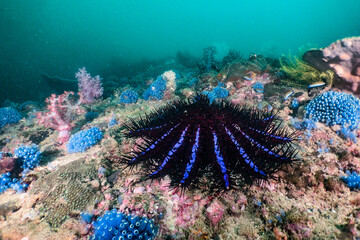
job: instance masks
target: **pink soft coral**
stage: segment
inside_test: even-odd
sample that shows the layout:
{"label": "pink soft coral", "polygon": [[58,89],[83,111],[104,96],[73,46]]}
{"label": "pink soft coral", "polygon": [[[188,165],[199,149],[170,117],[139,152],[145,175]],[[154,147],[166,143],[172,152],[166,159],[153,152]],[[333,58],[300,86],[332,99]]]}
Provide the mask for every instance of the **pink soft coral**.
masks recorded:
{"label": "pink soft coral", "polygon": [[94,99],[101,97],[103,94],[103,89],[100,77],[98,75],[93,78],[89,73],[88,74],[85,67],[82,67],[75,75],[75,76],[78,80],[79,91],[83,96],[86,103],[92,103],[96,100]]}
{"label": "pink soft coral", "polygon": [[52,94],[46,101],[48,103],[47,107],[48,111],[46,112],[40,112],[37,114],[38,122],[45,126],[59,131],[59,135],[58,140],[63,143],[69,138],[70,131],[74,125],[72,122],[76,114],[81,114],[85,111],[79,106],[84,102],[82,94],[80,94],[80,98],[75,102],[71,97],[74,93],[65,91],[63,94],[59,95]]}

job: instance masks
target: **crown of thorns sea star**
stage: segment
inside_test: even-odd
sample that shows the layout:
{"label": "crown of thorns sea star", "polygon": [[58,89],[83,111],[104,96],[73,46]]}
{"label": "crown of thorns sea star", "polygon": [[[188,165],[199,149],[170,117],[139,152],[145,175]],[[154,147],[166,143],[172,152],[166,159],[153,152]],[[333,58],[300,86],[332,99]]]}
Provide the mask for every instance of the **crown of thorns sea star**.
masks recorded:
{"label": "crown of thorns sea star", "polygon": [[294,133],[288,133],[281,125],[281,121],[276,118],[273,112],[259,110],[243,107],[224,101],[216,101],[210,104],[206,95],[200,94],[189,100],[179,100],[155,110],[149,114],[136,120],[132,119],[125,125],[126,131],[125,136],[129,138],[144,138],[144,144],[140,145],[137,150],[123,157],[123,162],[129,166],[136,166],[140,164],[147,177],[151,179],[162,178],[167,175],[171,178],[170,186],[176,188],[196,188],[203,182],[202,178],[208,179],[207,183],[212,191],[219,191],[231,189],[246,184],[251,184],[254,180],[267,179],[281,166],[292,162],[297,153],[296,148],[293,143],[295,137]]}

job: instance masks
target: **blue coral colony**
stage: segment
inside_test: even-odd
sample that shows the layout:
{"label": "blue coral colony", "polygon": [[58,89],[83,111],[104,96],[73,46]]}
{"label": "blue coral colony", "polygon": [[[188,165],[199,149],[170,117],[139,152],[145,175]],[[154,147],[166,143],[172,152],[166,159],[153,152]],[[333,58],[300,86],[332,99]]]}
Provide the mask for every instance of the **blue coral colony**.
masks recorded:
{"label": "blue coral colony", "polygon": [[[28,146],[21,146],[15,149],[15,153],[14,156],[19,165],[20,165],[21,173],[17,174],[13,172],[7,172],[0,175],[0,193],[2,193],[9,188],[13,188],[11,189],[18,191],[16,192],[21,192],[25,191],[28,185],[24,180],[25,177],[28,172],[38,166],[41,160],[41,153],[37,145],[32,145]],[[1,153],[0,159],[3,157]]]}
{"label": "blue coral colony", "polygon": [[117,239],[121,240],[132,239],[137,239],[150,240],[154,238],[158,230],[154,224],[153,220],[142,217],[130,215],[126,215],[113,209],[112,211],[106,212],[103,216],[99,218],[93,223],[95,230],[93,236],[89,239],[94,240],[98,240]]}
{"label": "blue coral colony", "polygon": [[98,142],[103,138],[103,134],[100,130],[99,128],[95,127],[92,128],[87,130],[83,130],[73,135],[70,139],[67,145],[67,149],[69,153],[73,153],[84,152],[90,147]]}

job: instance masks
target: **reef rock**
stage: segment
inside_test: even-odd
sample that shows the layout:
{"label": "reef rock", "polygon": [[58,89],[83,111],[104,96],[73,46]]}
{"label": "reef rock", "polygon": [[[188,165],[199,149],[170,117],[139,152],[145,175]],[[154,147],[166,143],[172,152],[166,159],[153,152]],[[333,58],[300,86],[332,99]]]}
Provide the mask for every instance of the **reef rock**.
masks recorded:
{"label": "reef rock", "polygon": [[335,72],[336,76],[334,80],[334,87],[341,89],[345,89],[355,94],[360,95],[360,37],[352,37],[350,38],[345,38],[337,41],[331,44],[327,47],[323,49],[313,50],[307,51],[303,56],[303,60],[309,63],[321,71],[325,71],[330,69]]}

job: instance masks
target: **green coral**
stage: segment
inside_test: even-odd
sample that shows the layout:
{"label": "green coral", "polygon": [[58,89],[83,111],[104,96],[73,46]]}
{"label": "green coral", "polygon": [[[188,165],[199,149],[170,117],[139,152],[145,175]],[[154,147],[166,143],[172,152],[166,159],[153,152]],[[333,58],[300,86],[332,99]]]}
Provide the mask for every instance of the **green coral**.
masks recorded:
{"label": "green coral", "polygon": [[89,207],[94,206],[97,201],[101,199],[101,194],[96,191],[91,185],[90,181],[98,179],[96,165],[89,163],[87,163],[83,160],[77,160],[65,166],[60,167],[59,169],[37,180],[33,186],[31,194],[40,195],[40,198],[36,205],[43,216],[44,220],[53,227],[58,227],[67,219],[69,215],[76,214],[86,210]]}
{"label": "green coral", "polygon": [[285,73],[291,78],[289,79],[282,80],[285,84],[296,87],[304,88],[310,84],[317,82],[325,82],[328,86],[332,85],[334,74],[331,70],[324,72],[319,71],[313,67],[296,57],[293,58],[289,57],[285,65],[281,59],[280,60],[281,67],[280,70]]}

